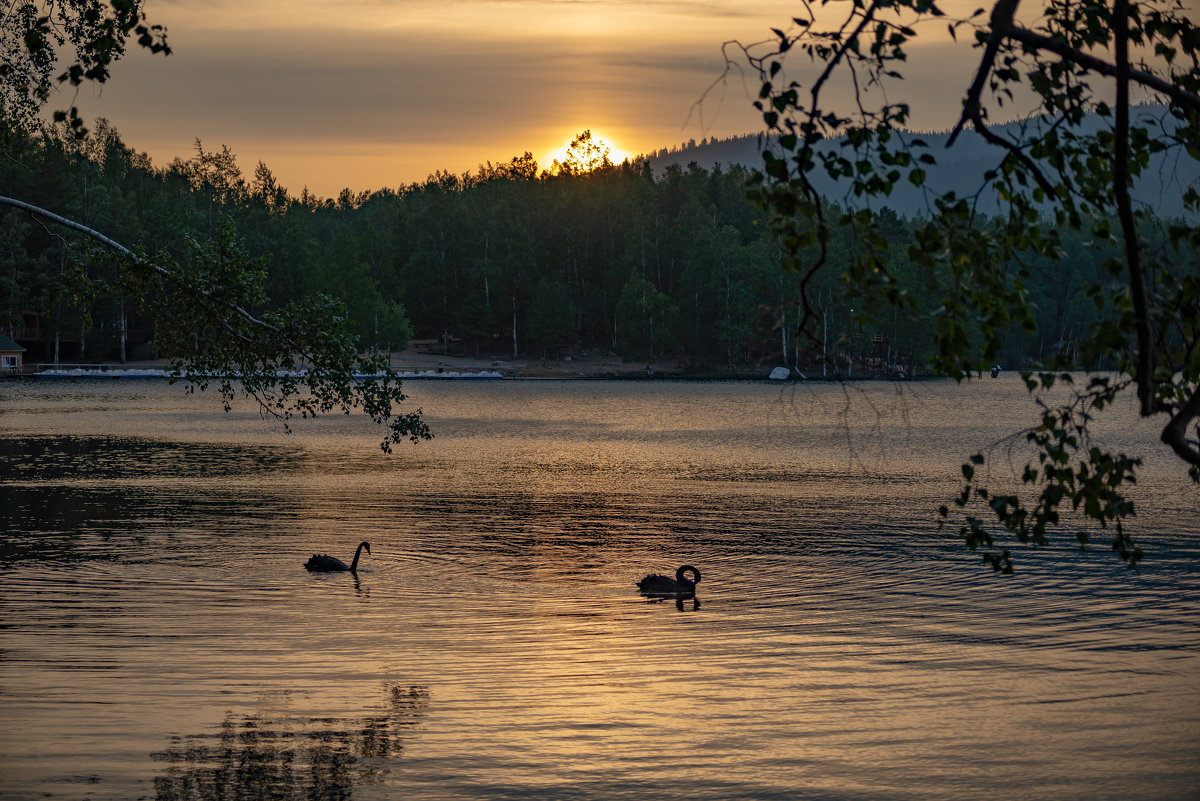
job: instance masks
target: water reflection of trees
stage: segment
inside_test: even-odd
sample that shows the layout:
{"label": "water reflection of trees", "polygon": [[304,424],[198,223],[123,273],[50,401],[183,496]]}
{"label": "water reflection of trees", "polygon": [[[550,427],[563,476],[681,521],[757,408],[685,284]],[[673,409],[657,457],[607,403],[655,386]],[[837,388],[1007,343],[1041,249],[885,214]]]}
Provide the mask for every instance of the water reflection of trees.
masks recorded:
{"label": "water reflection of trees", "polygon": [[151,754],[151,758],[168,764],[155,781],[156,798],[160,801],[332,801],[351,798],[354,785],[377,781],[388,773],[388,768],[377,761],[400,756],[407,730],[419,722],[428,709],[429,694],[426,688],[389,685],[386,701],[377,712],[357,718],[305,718],[260,714],[243,716],[227,715],[218,732],[171,737],[168,749]]}

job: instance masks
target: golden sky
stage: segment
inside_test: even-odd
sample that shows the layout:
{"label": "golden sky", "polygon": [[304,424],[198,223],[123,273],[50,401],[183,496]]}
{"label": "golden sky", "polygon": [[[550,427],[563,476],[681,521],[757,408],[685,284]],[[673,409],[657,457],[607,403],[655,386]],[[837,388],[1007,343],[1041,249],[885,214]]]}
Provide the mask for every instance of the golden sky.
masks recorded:
{"label": "golden sky", "polygon": [[[131,50],[99,92],[85,86],[77,100],[85,119],[107,116],[131,148],[149,153],[158,165],[192,154],[196,137],[210,150],[228,144],[247,176],[261,159],[294,195],[304,187],[321,196],[336,195],[344,186],[359,191],[419,181],[438,169],[459,173],[531,151],[543,167],[577,133],[587,128],[613,146],[615,155],[642,153],[696,139],[757,132],[763,126],[751,104],[758,84],[735,73],[705,96],[724,68],[721,42],[766,40],[772,27],[788,27],[796,3],[723,0],[309,0],[147,0],[149,21],[167,26],[172,55],[165,58]],[[942,38],[924,47],[908,78],[918,127],[944,128],[952,124],[977,53],[961,45],[953,55],[941,25]],[[804,61],[794,58],[795,77],[803,81]]]}

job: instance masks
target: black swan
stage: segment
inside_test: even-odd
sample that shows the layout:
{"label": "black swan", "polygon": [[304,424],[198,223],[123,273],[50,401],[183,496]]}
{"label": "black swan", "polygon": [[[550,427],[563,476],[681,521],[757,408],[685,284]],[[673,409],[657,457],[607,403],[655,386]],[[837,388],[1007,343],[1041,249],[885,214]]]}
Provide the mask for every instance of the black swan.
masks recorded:
{"label": "black swan", "polygon": [[363,541],[359,545],[355,553],[352,563],[348,566],[341,560],[327,554],[314,554],[305,564],[305,568],[310,571],[326,572],[343,571],[348,571],[356,574],[359,558],[364,548],[369,555],[371,551],[369,542]]}
{"label": "black swan", "polygon": [[[684,565],[677,570],[675,579],[656,574],[648,575],[640,580],[636,584],[640,591],[647,594],[659,595],[694,596],[696,585],[701,579],[700,571],[692,565]],[[684,574],[690,571],[694,575],[694,579],[688,580]]]}

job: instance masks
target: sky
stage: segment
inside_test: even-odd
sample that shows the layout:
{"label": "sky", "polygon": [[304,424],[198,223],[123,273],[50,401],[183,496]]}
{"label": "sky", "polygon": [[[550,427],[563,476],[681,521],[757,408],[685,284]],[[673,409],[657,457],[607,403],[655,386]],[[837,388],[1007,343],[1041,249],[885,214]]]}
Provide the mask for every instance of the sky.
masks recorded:
{"label": "sky", "polygon": [[[166,26],[172,53],[168,58],[132,48],[102,87],[83,87],[75,101],[86,119],[107,117],[131,148],[148,153],[159,166],[192,155],[196,138],[208,151],[228,145],[246,176],[262,160],[293,195],[305,188],[320,196],[336,196],[342,188],[364,191],[418,182],[439,169],[459,174],[530,151],[543,168],[585,128],[612,146],[614,159],[700,139],[759,132],[764,126],[752,104],[758,85],[749,74],[734,69],[724,80],[723,41],[759,42],[769,37],[771,27],[787,28],[796,2],[717,0],[244,0],[146,0],[148,21]],[[952,126],[978,53],[967,46],[953,46],[943,32],[915,48],[908,78],[916,128],[935,129]],[[792,58],[789,76],[802,81],[813,70],[800,58]]]}

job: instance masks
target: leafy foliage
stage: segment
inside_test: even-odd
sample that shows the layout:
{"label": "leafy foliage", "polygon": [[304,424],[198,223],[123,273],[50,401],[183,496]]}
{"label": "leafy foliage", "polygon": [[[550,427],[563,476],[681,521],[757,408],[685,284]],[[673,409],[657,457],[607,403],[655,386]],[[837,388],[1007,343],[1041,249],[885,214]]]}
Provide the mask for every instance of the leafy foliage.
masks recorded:
{"label": "leafy foliage", "polygon": [[188,383],[189,391],[215,384],[227,411],[239,391],[253,398],[263,411],[285,422],[296,416],[310,418],[337,410],[347,415],[359,408],[375,423],[388,425],[388,434],[380,445],[385,452],[406,438],[414,442],[432,437],[420,411],[398,413],[392,408],[406,400],[399,377],[388,368],[388,354],[377,351],[360,352],[357,339],[348,328],[343,304],[324,295],[307,297],[254,316],[244,308],[265,305],[267,273],[262,259],[251,259],[229,220],[223,220],[217,238],[206,243],[190,238],[187,258],[180,264],[149,265],[141,258],[128,259],[120,273],[119,292],[138,301],[154,323],[156,352],[169,360],[172,371]]}
{"label": "leafy foliage", "polygon": [[[256,314],[249,310],[267,303],[265,261],[249,257],[231,222],[223,219],[217,238],[204,241],[188,237],[186,257],[180,262],[165,254],[155,261],[73,221],[22,202],[0,197],[0,201],[84,234],[99,243],[57,278],[58,290],[87,315],[102,292],[129,298],[148,316],[155,330],[155,351],[169,362],[173,378],[185,381],[190,392],[215,386],[227,412],[240,392],[254,399],[264,413],[286,422],[294,417],[311,418],[337,410],[349,415],[356,408],[389,430],[380,447],[386,452],[405,438],[415,442],[432,436],[419,410],[401,414],[393,408],[406,400],[398,375],[388,367],[388,354],[381,352],[360,353],[357,341],[347,327],[343,305],[327,296],[310,297]],[[114,277],[106,280],[96,268],[113,262],[116,253]]]}
{"label": "leafy foliage", "polygon": [[[124,55],[127,43],[131,40],[152,53],[166,55],[171,53],[164,27],[148,23],[138,0],[9,0],[0,6],[0,120],[18,130],[29,131],[38,128],[38,116],[57,85],[78,87],[86,81],[103,83],[109,78],[111,64]],[[55,112],[56,121],[66,121],[78,135],[85,131],[75,108]],[[59,63],[65,59],[66,66],[55,76]]]}
{"label": "leafy foliage", "polygon": [[[1017,0],[998,0],[987,18],[951,19],[937,0],[858,0],[837,6],[846,10],[840,24],[825,29],[810,6],[788,31],[776,30],[766,52],[734,44],[762,78],[757,106],[780,146],[764,153],[764,180],[754,197],[769,212],[788,267],[801,276],[802,326],[812,333],[821,320],[815,287],[839,235],[853,248],[841,277],[844,289],[868,308],[890,307],[933,322],[931,361],[937,370],[961,380],[996,361],[1011,330],[1036,331],[1037,307],[1031,285],[1036,264],[1064,265],[1078,258],[1067,250],[1075,231],[1090,238],[1078,245],[1102,255],[1103,274],[1084,290],[1099,313],[1077,336],[1077,347],[1060,351],[1024,375],[1031,392],[1045,393],[1076,369],[1106,361],[1129,379],[1095,378],[1060,406],[1044,405],[1042,420],[1025,435],[1036,453],[1021,478],[1037,492],[1033,500],[991,493],[977,470],[986,458],[978,453],[963,468],[965,486],[955,505],[984,504],[997,524],[1023,542],[1043,544],[1065,504],[1115,532],[1113,548],[1133,566],[1142,556],[1121,525],[1134,509],[1121,489],[1135,478],[1138,460],[1102,450],[1089,440],[1091,418],[1126,392],[1136,393],[1141,415],[1166,417],[1162,437],[1200,482],[1200,382],[1196,322],[1200,317],[1196,250],[1200,235],[1194,223],[1173,223],[1165,247],[1147,248],[1148,213],[1131,202],[1129,187],[1154,155],[1173,150],[1180,159],[1200,159],[1200,29],[1176,0],[1054,0],[1028,25],[1017,16]],[[996,164],[985,177],[1005,204],[1005,213],[991,219],[978,213],[978,198],[927,190],[930,218],[909,231],[907,261],[917,269],[932,305],[924,309],[905,284],[878,206],[902,182],[924,188],[928,167],[938,160],[921,139],[903,134],[910,106],[887,101],[887,88],[899,79],[919,27],[944,26],[955,39],[966,29],[981,52],[980,66],[965,95],[962,117],[949,142],[968,124],[996,148]],[[1013,105],[1022,90],[1037,98],[1038,112],[1012,137],[993,132],[989,113]],[[850,185],[848,204],[834,208],[824,201],[813,182],[819,173]],[[968,513],[959,531],[971,548],[995,545],[984,520]],[[1131,85],[1167,108],[1173,123],[1138,114],[1130,99]],[[785,77],[786,56],[799,52],[814,68],[805,84]],[[1009,552],[988,552],[985,559],[997,569],[1012,570]],[[1200,212],[1196,187],[1181,189],[1190,215]],[[1092,79],[1096,75],[1111,79],[1114,103]],[[830,87],[843,80],[852,88],[847,99]],[[1105,124],[1087,125],[1091,113]]]}

